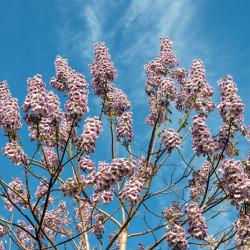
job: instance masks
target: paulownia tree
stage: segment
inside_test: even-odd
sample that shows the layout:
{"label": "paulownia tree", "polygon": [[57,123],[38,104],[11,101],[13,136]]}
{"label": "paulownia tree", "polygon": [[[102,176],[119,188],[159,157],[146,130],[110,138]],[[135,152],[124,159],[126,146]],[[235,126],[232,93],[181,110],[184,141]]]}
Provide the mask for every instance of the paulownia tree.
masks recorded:
{"label": "paulownia tree", "polygon": [[[213,88],[207,83],[202,60],[194,60],[188,73],[184,68],[178,68],[179,63],[172,48],[172,43],[168,37],[163,37],[161,41],[159,56],[145,65],[147,79],[145,86],[149,107],[149,114],[145,120],[151,135],[147,144],[139,145],[132,131],[132,121],[131,103],[123,91],[115,87],[116,71],[104,42],[95,45],[95,61],[89,65],[93,92],[101,101],[99,116],[88,116],[88,84],[83,75],[72,70],[68,65],[68,61],[58,56],[55,61],[56,76],[51,79],[50,84],[55,90],[64,93],[64,111],[60,107],[59,97],[52,91],[47,92],[41,74],[28,79],[28,93],[21,107],[24,114],[23,120],[28,126],[30,138],[34,145],[34,152],[24,152],[18,132],[22,126],[17,99],[12,97],[6,81],[0,82],[0,124],[6,136],[7,142],[2,151],[5,156],[20,169],[23,175],[15,176],[8,181],[3,171],[0,181],[1,208],[0,221],[0,236],[3,240],[0,245],[0,249],[102,249],[152,249],[168,247],[172,249],[211,249],[226,248],[249,249],[250,239],[250,157],[240,158],[235,135],[250,138],[248,127],[243,125],[243,105],[231,76],[227,76],[219,81],[221,99],[218,107],[211,99],[214,93]],[[95,155],[96,143],[102,132],[103,123],[108,123],[110,128],[110,141],[101,146],[105,148],[107,156]],[[233,210],[231,224],[219,229],[217,233],[211,233],[207,225]],[[216,133],[212,135],[207,125],[207,118],[212,115],[215,108],[219,111],[222,121]],[[166,201],[168,207],[160,207],[159,199]],[[177,125],[173,125],[177,116],[181,117]],[[99,159],[98,163],[92,159],[94,155]],[[186,145],[192,145],[190,150],[186,149]],[[12,166],[4,171],[12,171]]]}

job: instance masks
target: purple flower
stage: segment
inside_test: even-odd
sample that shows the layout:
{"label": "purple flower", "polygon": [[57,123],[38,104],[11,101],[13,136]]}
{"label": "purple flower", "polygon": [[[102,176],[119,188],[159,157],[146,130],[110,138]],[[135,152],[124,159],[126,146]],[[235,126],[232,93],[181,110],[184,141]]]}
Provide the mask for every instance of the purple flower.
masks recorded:
{"label": "purple flower", "polygon": [[170,249],[178,250],[182,249],[189,248],[188,241],[187,243],[185,232],[185,228],[184,226],[180,226],[176,224],[175,224],[173,228],[171,229],[170,230],[167,226],[165,229],[166,233],[166,241],[168,242],[168,246],[173,248]]}
{"label": "purple flower", "polygon": [[18,131],[22,126],[21,122],[21,118],[18,104],[17,99],[12,97],[10,92],[8,88],[8,85],[6,81],[2,81],[4,82],[0,82],[0,124],[2,128],[5,133],[16,131]]}
{"label": "purple flower", "polygon": [[83,172],[87,172],[91,173],[95,168],[96,167],[95,163],[91,160],[90,159],[88,155],[87,155],[83,157],[80,157],[80,159],[78,163],[80,167],[80,168]]}
{"label": "purple flower", "polygon": [[90,64],[89,67],[91,70],[90,72],[93,78],[91,81],[92,87],[93,87],[93,91],[97,96],[102,97],[105,95],[105,91],[109,84],[115,80],[116,76],[116,70],[114,66],[113,67],[113,62],[110,61],[110,55],[108,54],[108,50],[104,42],[100,42],[102,43],[96,43],[95,46],[95,57],[96,61]]}
{"label": "purple flower", "polygon": [[182,147],[181,142],[181,138],[180,138],[178,133],[173,129],[169,129],[167,130],[163,129],[161,132],[161,135],[162,141],[165,145],[168,152],[169,153],[176,147]]}
{"label": "purple flower", "polygon": [[185,206],[186,208],[184,211],[187,217],[187,222],[189,226],[188,232],[192,237],[193,238],[200,241],[200,240],[204,239],[207,235],[208,228],[205,224],[205,219],[202,215],[202,211],[196,203],[191,203],[188,207],[187,203]]}
{"label": "purple flower", "polygon": [[19,144],[15,141],[10,141],[12,142],[8,142],[4,148],[2,150],[4,156],[8,156],[11,162],[17,165],[26,165],[28,162],[28,158],[26,154],[23,151]]}
{"label": "purple flower", "polygon": [[93,117],[95,118],[87,118],[85,121],[85,122],[82,135],[79,138],[78,149],[84,150],[86,154],[90,154],[94,152],[95,150],[94,148],[96,144],[96,142],[99,136],[97,136],[101,133],[102,129],[102,124],[104,123],[100,121],[98,117]]}
{"label": "purple flower", "polygon": [[175,223],[180,220],[180,219],[183,215],[183,211],[182,213],[180,206],[180,203],[176,201],[172,201],[170,205],[170,208],[165,208],[163,214],[167,221],[173,224],[177,224]]}
{"label": "purple flower", "polygon": [[125,186],[118,194],[118,198],[120,201],[123,200],[130,203],[131,206],[135,206],[136,204],[139,200],[140,193],[143,191],[145,183],[145,180],[139,177],[134,177],[132,176],[129,180],[125,182]]}
{"label": "purple flower", "polygon": [[200,156],[213,155],[216,148],[218,147],[216,142],[212,139],[211,138],[210,130],[207,127],[205,123],[206,118],[205,116],[201,117],[195,116],[193,118],[193,123],[191,129],[192,137],[193,135],[192,142],[192,147],[198,157]]}

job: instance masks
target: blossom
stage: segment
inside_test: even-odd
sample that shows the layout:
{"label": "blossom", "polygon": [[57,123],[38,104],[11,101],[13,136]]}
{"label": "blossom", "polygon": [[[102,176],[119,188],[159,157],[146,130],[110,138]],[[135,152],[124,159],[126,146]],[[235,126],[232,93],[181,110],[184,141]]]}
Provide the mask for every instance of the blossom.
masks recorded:
{"label": "blossom", "polygon": [[197,171],[193,172],[192,177],[193,178],[189,180],[189,184],[191,188],[190,191],[190,198],[196,201],[199,201],[199,196],[204,194],[204,193],[208,179],[209,173],[213,167],[210,162],[206,161],[205,161],[201,167],[202,168]]}
{"label": "blossom", "polygon": [[26,154],[23,151],[19,144],[15,141],[10,141],[12,142],[8,142],[4,148],[2,150],[4,156],[8,156],[10,160],[10,161],[17,165],[26,165],[28,162],[28,158]]}
{"label": "blossom", "polygon": [[217,147],[218,147],[216,142],[212,139],[211,138],[210,130],[207,127],[205,123],[206,117],[204,116],[201,117],[195,116],[193,118],[193,123],[191,129],[192,137],[193,135],[192,142],[192,147],[194,150],[197,156],[201,156],[212,155]]}
{"label": "blossom", "polygon": [[173,148],[177,147],[181,147],[181,138],[180,138],[178,133],[173,129],[169,129],[167,130],[163,129],[161,132],[161,135],[162,141],[165,145],[168,150],[169,154],[173,149]]}
{"label": "blossom", "polygon": [[183,215],[183,211],[182,213],[180,206],[180,203],[176,201],[172,201],[170,205],[170,208],[165,208],[163,214],[163,215],[166,219],[167,221],[173,223],[171,224],[175,224]]}
{"label": "blossom", "polygon": [[46,166],[53,169],[54,167],[54,169],[58,167],[59,165],[59,163],[60,159],[58,159],[58,155],[55,153],[53,148],[52,147],[48,147],[46,146],[42,148],[44,149],[43,150],[44,156],[42,156],[41,160],[44,164]]}
{"label": "blossom", "polygon": [[127,138],[127,142],[130,143],[134,137],[134,135],[132,132],[132,126],[133,120],[131,119],[132,113],[133,112],[124,112],[121,116],[117,117],[118,124],[116,128],[117,137],[116,139],[119,143],[119,141]]}
{"label": "blossom", "polygon": [[95,118],[87,118],[85,121],[85,122],[82,135],[80,135],[79,140],[78,148],[84,151],[85,151],[86,154],[90,154],[94,152],[95,150],[94,148],[96,144],[95,144],[98,138],[98,136],[101,132],[102,130],[102,126],[103,122],[100,121],[98,117],[93,117]]}
{"label": "blossom", "polygon": [[96,43],[95,46],[95,57],[96,61],[88,65],[91,70],[90,73],[92,75],[93,79],[91,80],[91,84],[93,88],[93,92],[99,97],[103,97],[105,93],[105,91],[109,84],[115,80],[117,71],[113,65],[113,62],[110,61],[110,55],[108,54],[108,50],[104,42],[100,42],[102,43]]}
{"label": "blossom", "polygon": [[205,224],[205,219],[202,215],[202,211],[196,203],[191,203],[188,207],[187,203],[185,206],[186,208],[184,211],[187,217],[187,222],[189,226],[188,233],[194,238],[199,241],[203,239],[207,236],[208,227]]}
{"label": "blossom", "polygon": [[6,81],[2,81],[4,82],[0,82],[0,124],[2,128],[5,133],[16,131],[18,131],[22,126],[21,122],[21,118],[18,104],[17,99],[12,97],[10,92],[8,88],[8,85]]}
{"label": "blossom", "polygon": [[236,125],[241,125],[243,121],[243,116],[242,114],[244,110],[244,104],[242,104],[242,102],[240,98],[236,93],[238,89],[237,90],[236,85],[233,81],[233,78],[229,75],[223,79],[218,82],[218,84],[220,88],[221,99],[221,103],[217,107],[224,122],[229,123],[233,118],[233,123]]}
{"label": "blossom", "polygon": [[136,204],[139,200],[140,193],[143,191],[145,183],[144,179],[143,179],[139,177],[134,177],[132,176],[129,180],[125,182],[125,186],[118,194],[118,198],[120,201],[123,200],[130,203],[131,206],[135,206]]}
{"label": "blossom", "polygon": [[1,224],[0,227],[0,238],[2,238],[7,234],[7,230],[5,228],[5,226],[4,228]]}
{"label": "blossom", "polygon": [[189,248],[188,241],[187,243],[185,232],[185,228],[184,226],[180,226],[176,224],[175,224],[173,228],[171,229],[170,230],[167,226],[165,229],[166,233],[166,241],[168,242],[168,246],[173,248],[170,249],[178,250],[182,249]]}
{"label": "blossom", "polygon": [[[249,243],[250,241],[250,218],[249,214],[247,215],[240,215],[239,219],[237,221],[234,226],[236,230],[236,234],[235,237],[236,241],[235,244],[239,250],[248,249],[250,245]],[[243,247],[245,246],[246,248]]]}
{"label": "blossom", "polygon": [[64,194],[64,196],[71,197],[75,197],[78,192],[79,185],[78,185],[77,181],[72,178],[68,178],[66,182],[62,185],[61,185],[60,189]]}
{"label": "blossom", "polygon": [[89,173],[93,171],[94,170],[96,166],[94,162],[91,160],[90,159],[88,155],[87,155],[83,157],[81,156],[79,161],[78,163],[80,167],[80,169],[84,172],[89,172]]}

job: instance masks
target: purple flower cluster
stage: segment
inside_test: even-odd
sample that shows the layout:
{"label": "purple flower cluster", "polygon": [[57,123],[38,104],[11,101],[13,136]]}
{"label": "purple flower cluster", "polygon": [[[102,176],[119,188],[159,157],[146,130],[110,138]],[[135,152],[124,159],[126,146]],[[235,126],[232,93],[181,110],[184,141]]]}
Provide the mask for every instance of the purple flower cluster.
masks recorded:
{"label": "purple flower cluster", "polygon": [[210,130],[207,127],[205,123],[206,117],[204,116],[201,117],[195,116],[193,118],[193,123],[191,129],[192,137],[193,135],[192,142],[192,147],[198,157],[200,156],[213,155],[215,149],[218,147],[216,142],[212,139],[211,138]]}
{"label": "purple flower cluster", "polygon": [[[48,186],[47,178],[43,177],[40,182],[40,184],[39,184],[35,193],[35,197],[38,201],[39,200],[43,198],[45,199],[48,189],[49,185]],[[50,205],[53,202],[53,198],[50,194],[48,201]]]}
{"label": "purple flower cluster", "polygon": [[195,203],[191,203],[193,204],[189,204],[189,206],[185,205],[186,209],[184,211],[187,217],[187,222],[189,226],[188,233],[194,238],[199,241],[203,239],[207,236],[208,227],[205,224],[205,219],[202,215],[202,209]]}
{"label": "purple flower cluster", "polygon": [[23,151],[19,144],[15,141],[10,141],[12,142],[8,142],[4,148],[2,150],[4,156],[8,156],[11,162],[12,162],[16,165],[27,165],[28,161],[28,157],[27,156]]}
{"label": "purple flower cluster", "polygon": [[176,224],[175,224],[173,228],[171,229],[170,230],[167,226],[165,229],[166,233],[166,241],[168,242],[168,246],[173,248],[170,249],[179,250],[189,248],[188,241],[187,243],[185,232],[185,228],[184,226],[180,226]]}
{"label": "purple flower cluster", "polygon": [[242,125],[243,119],[244,119],[242,114],[244,110],[244,104],[242,104],[242,102],[240,98],[236,93],[238,89],[237,90],[236,85],[233,81],[232,77],[229,75],[225,78],[218,82],[218,84],[220,88],[221,99],[221,103],[217,107],[224,122],[229,123],[231,119],[235,125]]}
{"label": "purple flower cluster", "polygon": [[232,159],[228,160],[229,159],[224,159],[222,163],[221,170],[222,170],[223,178],[223,182],[226,188],[229,192],[231,197],[231,204],[238,207],[240,203],[241,204],[248,203],[250,202],[250,179],[246,173],[244,173],[243,169],[242,164],[240,161],[236,161]]}
{"label": "purple flower cluster", "polygon": [[12,178],[12,180],[9,184],[8,193],[8,195],[3,198],[6,205],[4,208],[7,210],[12,211],[14,210],[14,206],[13,204],[17,205],[21,205],[24,208],[26,208],[27,204],[27,193],[25,189],[25,187],[20,179],[21,178]]}
{"label": "purple flower cluster", "polygon": [[163,214],[163,215],[166,219],[166,220],[174,225],[178,221],[179,221],[182,216],[183,216],[183,212],[182,212],[180,207],[180,203],[176,201],[172,201],[169,208],[165,208]]}
{"label": "purple flower cluster", "polygon": [[135,206],[136,204],[139,200],[140,193],[143,191],[145,183],[145,180],[142,178],[138,177],[134,177],[132,176],[129,180],[125,182],[125,186],[118,194],[118,198],[120,201],[123,200],[130,203],[131,206]]}
{"label": "purple flower cluster", "polygon": [[[81,203],[81,207],[79,208],[74,208],[74,211],[75,217],[78,223],[77,226],[78,224],[77,228],[79,232],[82,232],[83,230],[81,219],[81,214],[82,213],[83,214],[85,225],[86,223],[86,228],[88,228],[92,225],[91,224],[93,213],[92,206],[84,200],[82,198]],[[80,214],[80,210],[81,212]]]}
{"label": "purple flower cluster", "polygon": [[113,111],[115,114],[116,115],[120,116],[124,112],[130,109],[131,109],[131,103],[128,99],[127,95],[121,90],[117,88],[114,87],[114,84],[110,84],[107,90],[107,94],[105,100],[104,98],[104,103],[103,107],[105,112],[107,112],[108,115],[109,113],[109,111]]}
{"label": "purple flower cluster", "polygon": [[176,147],[182,147],[181,142],[181,138],[180,138],[178,133],[173,129],[169,129],[167,130],[163,129],[161,132],[161,135],[162,141],[166,147],[166,148],[168,151],[168,153],[172,153],[170,152]]}
{"label": "purple flower cluster", "polygon": [[42,117],[47,117],[49,112],[48,108],[47,97],[47,93],[45,89],[45,83],[42,82],[42,76],[38,74],[32,78],[27,79],[28,85],[28,94],[25,99],[21,107],[26,114],[24,118],[24,119],[28,125],[34,125],[30,123],[29,117],[34,115],[36,115]]}
{"label": "purple flower cluster", "polygon": [[[64,196],[71,197],[75,197],[77,195],[79,188],[80,184],[73,178],[68,178],[66,182],[62,185],[61,185],[60,189],[64,194]],[[84,184],[84,176],[79,177],[81,178],[81,184]]]}
{"label": "purple flower cluster", "polygon": [[91,196],[91,200],[96,203],[98,202],[102,202],[105,205],[109,204],[113,199],[115,190],[114,188],[110,188],[107,190],[103,190],[97,187],[94,191],[93,195]]}
{"label": "purple flower cluster", "polygon": [[100,214],[94,214],[93,218],[96,223],[96,226],[95,224],[92,230],[92,234],[98,238],[100,238],[105,231],[105,227],[104,224],[106,219],[107,219],[105,215],[98,213]]}
{"label": "purple flower cluster", "polygon": [[43,221],[43,225],[42,225],[45,231],[52,239],[56,238],[57,233],[61,234],[62,237],[71,235],[71,231],[69,231],[66,227],[70,222],[71,224],[71,218],[68,218],[69,213],[67,209],[65,201],[60,201],[57,209],[53,209],[45,212],[45,215]]}
{"label": "purple flower cluster", "polygon": [[91,160],[90,161],[90,157],[87,155],[83,157],[80,157],[80,159],[78,163],[80,167],[81,171],[86,172],[84,173],[90,172],[88,173],[92,172],[95,168],[96,167],[95,163]]}
{"label": "purple flower cluster", "polygon": [[[30,234],[28,234],[25,230],[31,233],[34,232],[34,228],[30,225],[31,226],[27,226],[25,222],[23,220],[19,220],[18,223],[19,227],[15,230],[16,235],[18,239],[18,241],[16,241],[17,246],[20,246],[21,250],[23,247],[21,246],[26,246],[26,249],[35,249],[36,244]],[[26,229],[24,230],[22,228]]]}
{"label": "purple flower cluster", "polygon": [[160,123],[164,123],[166,119],[167,108],[169,105],[169,100],[174,101],[177,93],[177,89],[174,85],[173,79],[170,77],[166,77],[169,73],[171,76],[172,69],[179,64],[179,61],[175,60],[175,54],[172,50],[172,43],[168,37],[161,38],[162,42],[160,48],[161,53],[155,60],[149,61],[145,67],[147,78],[147,82],[145,83],[146,91],[148,96],[148,100],[150,107],[150,113],[146,120],[146,124],[153,126],[157,118]]}
{"label": "purple flower cluster", "polygon": [[117,117],[118,124],[116,128],[117,137],[116,139],[119,143],[119,141],[127,138],[127,142],[130,143],[134,137],[134,135],[132,132],[132,126],[133,120],[131,119],[132,115],[132,112],[124,112],[121,116]]}
{"label": "purple flower cluster", "polygon": [[46,166],[49,168],[56,169],[59,165],[59,160],[57,154],[55,153],[53,148],[51,147],[44,146],[46,147],[43,148],[44,156],[41,157],[41,160],[44,164]]}
{"label": "purple flower cluster", "polygon": [[237,221],[234,226],[236,231],[235,240],[236,238],[236,245],[238,250],[249,249],[250,245],[250,215],[248,214],[246,215],[241,215]]}
{"label": "purple flower cluster", "polygon": [[78,149],[79,149],[83,150],[86,154],[90,154],[94,152],[95,150],[94,148],[96,144],[95,144],[98,138],[98,136],[101,132],[102,130],[102,125],[104,123],[100,121],[98,117],[93,117],[95,118],[87,118],[85,121],[85,122],[82,135],[80,135],[78,145]]}
{"label": "purple flower cluster", "polygon": [[194,108],[197,113],[208,113],[213,111],[216,106],[214,102],[212,102],[211,97],[214,93],[213,88],[209,85],[205,79],[205,71],[203,63],[201,60],[194,60],[191,66],[190,71],[189,77],[185,78],[187,73],[183,70],[179,71],[176,77],[178,77],[179,73],[179,79],[178,83],[180,91],[177,95],[177,100],[175,106],[179,111],[190,109],[194,100],[196,101],[196,105],[194,105]]}
{"label": "purple flower cluster", "polygon": [[96,95],[100,97],[104,97],[105,93],[106,90],[110,83],[114,81],[116,77],[116,72],[117,72],[114,66],[113,67],[113,62],[110,61],[110,55],[108,54],[108,50],[104,42],[99,43],[95,44],[95,57],[96,61],[90,64],[89,66],[91,70],[90,72],[93,78],[91,81],[92,87],[93,87],[93,91]]}
{"label": "purple flower cluster", "polygon": [[12,97],[10,92],[8,88],[8,85],[6,81],[2,81],[4,82],[0,82],[0,124],[2,128],[5,133],[16,131],[18,131],[22,126],[21,122],[21,118],[18,104],[17,99]]}
{"label": "purple flower cluster", "polygon": [[197,202],[199,201],[199,197],[200,195],[204,195],[204,193],[208,179],[209,172],[211,171],[213,166],[212,165],[209,161],[206,161],[202,164],[201,169],[200,169],[192,174],[192,178],[193,179],[189,180],[190,192],[190,198]]}

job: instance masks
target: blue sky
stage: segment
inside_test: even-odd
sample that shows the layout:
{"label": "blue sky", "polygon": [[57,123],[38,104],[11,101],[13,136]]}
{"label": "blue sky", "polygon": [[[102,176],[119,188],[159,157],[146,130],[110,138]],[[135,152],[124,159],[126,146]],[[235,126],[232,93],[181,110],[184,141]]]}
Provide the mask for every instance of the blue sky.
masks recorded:
{"label": "blue sky", "polygon": [[[13,96],[19,99],[20,107],[26,96],[27,77],[32,77],[38,73],[42,75],[49,89],[49,81],[55,74],[54,61],[57,55],[67,58],[71,67],[84,75],[89,83],[91,78],[89,71],[88,64],[94,60],[93,54],[94,43],[104,41],[110,50],[111,58],[118,71],[118,76],[115,82],[116,86],[124,91],[132,103],[132,110],[135,114],[134,121],[134,130],[138,141],[143,143],[147,137],[147,127],[144,120],[148,113],[148,106],[144,92],[145,74],[143,67],[149,60],[153,60],[159,53],[160,37],[168,35],[172,41],[176,55],[180,62],[180,66],[189,69],[193,59],[202,59],[206,70],[207,80],[215,89],[214,99],[219,104],[217,81],[229,74],[232,75],[239,89],[239,94],[245,105],[245,125],[250,124],[250,116],[246,116],[250,111],[250,86],[249,82],[250,66],[250,15],[250,1],[216,0],[203,1],[199,0],[129,0],[125,1],[113,0],[108,1],[102,0],[89,1],[75,0],[15,0],[6,1],[0,0],[0,57],[0,81],[7,80],[10,89]],[[99,114],[98,99],[90,94],[89,104],[91,116]],[[25,137],[26,127],[21,131],[24,142],[29,140]],[[9,163],[1,155],[2,167]],[[5,139],[0,139],[1,148],[6,143]],[[8,175],[5,168],[0,167],[0,172],[4,171]],[[216,118],[210,120],[215,122]]]}

